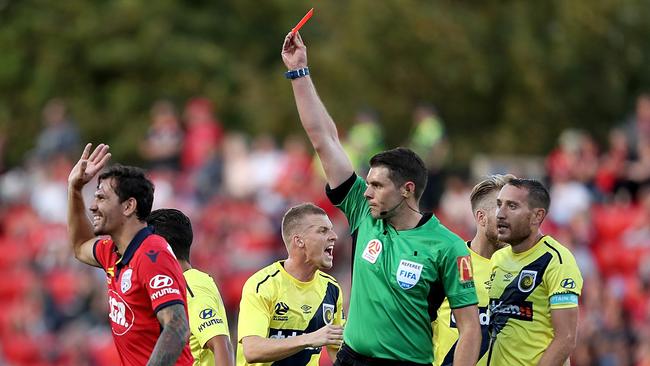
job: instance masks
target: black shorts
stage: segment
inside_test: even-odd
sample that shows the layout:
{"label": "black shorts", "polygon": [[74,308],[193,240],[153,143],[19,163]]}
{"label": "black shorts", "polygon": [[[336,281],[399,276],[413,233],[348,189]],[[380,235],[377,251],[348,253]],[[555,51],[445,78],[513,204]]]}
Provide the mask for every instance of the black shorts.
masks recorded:
{"label": "black shorts", "polygon": [[357,353],[344,343],[337,354],[337,357],[334,366],[429,366],[432,364],[423,364],[406,361],[395,360],[376,358],[365,356]]}

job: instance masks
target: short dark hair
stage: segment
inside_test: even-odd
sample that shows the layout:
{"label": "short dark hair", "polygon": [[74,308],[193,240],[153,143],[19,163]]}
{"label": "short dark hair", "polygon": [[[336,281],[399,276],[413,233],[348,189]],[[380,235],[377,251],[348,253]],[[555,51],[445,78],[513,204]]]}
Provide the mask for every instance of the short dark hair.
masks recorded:
{"label": "short dark hair", "polygon": [[190,219],[182,212],[176,209],[157,209],[152,212],[147,219],[147,224],[154,227],[154,233],[163,237],[170,245],[178,260],[182,260],[189,261],[190,255],[190,249],[193,239],[193,232]]}
{"label": "short dark hair", "polygon": [[309,215],[327,215],[325,211],[320,207],[310,202],[306,202],[292,207],[284,214],[282,221],[282,235],[284,243],[288,246],[292,236],[299,225],[304,216]]}
{"label": "short dark hair", "polygon": [[470,194],[470,199],[472,210],[476,211],[482,203],[483,200],[491,193],[499,190],[510,181],[516,177],[511,174],[502,175],[500,174],[496,174],[488,176],[480,182],[474,186]]}
{"label": "short dark hair", "polygon": [[408,181],[412,181],[415,185],[415,198],[419,201],[427,183],[427,170],[423,161],[415,152],[410,149],[402,147],[384,151],[376,154],[370,158],[369,163],[370,167],[385,166],[389,171],[389,179],[398,187]]}
{"label": "short dark hair", "polygon": [[507,184],[514,186],[518,188],[524,188],[528,190],[528,205],[532,208],[543,208],[548,212],[550,205],[550,195],[548,191],[542,183],[536,180],[532,179],[518,178],[510,180]]}
{"label": "short dark hair", "polygon": [[103,180],[112,178],[114,183],[112,187],[121,202],[123,202],[131,197],[135,199],[137,203],[136,210],[136,216],[141,221],[145,221],[151,212],[154,195],[154,184],[146,177],[144,169],[132,166],[127,166],[116,164],[109,168],[98,177],[98,186]]}

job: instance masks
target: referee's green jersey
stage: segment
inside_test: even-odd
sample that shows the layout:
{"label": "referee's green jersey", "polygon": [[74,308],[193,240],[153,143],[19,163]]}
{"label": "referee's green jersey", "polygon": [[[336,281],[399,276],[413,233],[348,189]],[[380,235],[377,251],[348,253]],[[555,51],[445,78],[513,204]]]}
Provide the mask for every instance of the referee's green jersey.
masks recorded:
{"label": "referee's green jersey", "polygon": [[366,185],[362,178],[354,175],[336,189],[327,189],[328,197],[347,217],[354,241],[353,254],[352,286],[348,320],[344,332],[344,342],[355,351],[365,356],[430,364],[433,358],[431,321],[435,319],[437,310],[444,298],[448,298],[452,309],[478,304],[472,273],[471,260],[465,242],[445,227],[432,215],[425,215],[414,229],[397,231],[383,220],[372,218],[364,193]]}

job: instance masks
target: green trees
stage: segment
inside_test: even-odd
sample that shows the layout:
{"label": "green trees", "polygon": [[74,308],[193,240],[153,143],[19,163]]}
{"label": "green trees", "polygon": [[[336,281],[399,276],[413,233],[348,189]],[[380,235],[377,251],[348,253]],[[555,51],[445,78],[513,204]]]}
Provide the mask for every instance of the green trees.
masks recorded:
{"label": "green trees", "polygon": [[279,54],[282,38],[312,4],[317,12],[302,33],[310,49],[310,64],[321,93],[335,119],[345,128],[359,107],[372,106],[379,111],[391,145],[400,144],[408,135],[414,106],[421,102],[435,103],[445,121],[457,160],[465,160],[475,152],[544,153],[552,146],[559,131],[568,126],[583,127],[603,137],[606,129],[626,115],[637,92],[650,84],[650,4],[645,0],[507,1],[474,2],[399,0],[329,0],[313,4],[295,0],[145,1],[140,0],[88,1],[0,0],[0,131],[8,136],[8,160],[18,164],[40,129],[40,111],[46,100],[56,95],[65,98],[86,139],[108,141],[119,159],[135,160],[137,142],[147,128],[149,107],[154,100],[165,96],[181,105],[189,96],[204,95],[215,101],[225,127],[254,133],[263,130],[279,135],[299,131],[289,86],[284,78]]}

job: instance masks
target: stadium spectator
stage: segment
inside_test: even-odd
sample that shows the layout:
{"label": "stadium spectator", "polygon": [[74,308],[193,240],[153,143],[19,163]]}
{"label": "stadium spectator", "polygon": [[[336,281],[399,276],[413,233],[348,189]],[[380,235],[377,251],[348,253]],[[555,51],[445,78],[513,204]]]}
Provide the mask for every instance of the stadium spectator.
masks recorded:
{"label": "stadium spectator", "polygon": [[358,112],[355,119],[355,123],[350,127],[342,144],[353,165],[354,169],[361,174],[366,174],[369,168],[366,163],[370,157],[384,149],[383,144],[383,132],[378,122],[377,112],[370,109],[363,109]]}
{"label": "stadium spectator", "polygon": [[490,300],[490,349],[487,364],[502,365],[563,365],[576,347],[578,316],[578,298],[582,290],[583,281],[574,257],[568,249],[551,237],[540,232],[540,227],[547,215],[550,203],[549,193],[540,182],[529,179],[512,179],[502,188],[497,197],[497,214],[498,239],[511,245],[496,252],[491,259],[493,267],[489,292]]}
{"label": "stadium spectator", "polygon": [[187,283],[188,295],[188,311],[191,334],[190,339],[190,344],[195,366],[234,366],[234,357],[225,310],[221,296],[215,282],[209,275],[194,268],[190,263],[190,249],[193,238],[192,226],[189,218],[179,210],[173,209],[160,209],[152,212],[147,219],[148,225],[153,226],[155,233],[163,237],[170,245],[181,266]]}
{"label": "stadium spectator", "polygon": [[449,155],[450,147],[446,136],[445,127],[435,108],[430,105],[423,104],[416,107],[413,113],[414,124],[407,145],[423,158],[428,172],[428,183],[423,193],[420,206],[425,211],[432,211],[438,207],[442,196],[445,190],[444,186],[446,173],[446,166]]}
{"label": "stadium spectator", "polygon": [[614,128],[608,132],[608,150],[601,156],[599,166],[595,178],[596,187],[601,194],[608,197],[617,192],[617,190],[625,185],[626,175],[626,166],[629,159],[629,144],[626,136],[623,130]]}
{"label": "stadium spectator", "polygon": [[186,135],[182,150],[181,156],[182,166],[185,171],[194,172],[202,167],[218,149],[222,139],[223,133],[221,125],[214,115],[214,108],[212,102],[206,98],[194,98],[187,102],[185,109],[184,116]]}
{"label": "stadium spectator", "polygon": [[473,218],[470,199],[471,191],[466,182],[466,179],[460,174],[454,173],[448,175],[445,181],[445,188],[441,197],[439,205],[439,212],[441,216],[445,218],[446,226],[462,237],[468,237],[474,228],[474,216]]}
{"label": "stadium spectator", "polygon": [[6,169],[5,163],[6,164],[5,158],[6,150],[6,142],[7,138],[6,129],[1,127],[0,128],[0,174],[4,173]]}
{"label": "stadium spectator", "polygon": [[336,279],[320,271],[333,267],[333,252],[337,236],[329,219],[324,210],[310,203],[305,203],[288,209],[282,220],[282,237],[288,253],[287,259],[276,262],[258,271],[247,280],[243,288],[239,315],[237,365],[242,366],[253,364],[269,366],[273,364],[313,366],[318,365],[322,347],[326,346],[330,358],[334,359],[343,339],[343,326],[342,291]]}
{"label": "stadium spectator", "polygon": [[103,269],[106,273],[109,303],[109,316],[116,346],[123,365],[191,365],[193,360],[188,344],[189,332],[187,316],[185,283],[180,266],[163,238],[154,234],[147,226],[145,221],[152,209],[154,187],[140,168],[116,165],[99,175],[94,200],[90,207],[93,218],[92,222],[88,220],[81,191],[99,172],[111,157],[108,145],[99,144],[91,154],[91,144],[87,144],[79,160],[70,173],[68,181],[68,224],[70,239],[75,257],[83,263]]}
{"label": "stadium spectator", "polygon": [[636,99],[634,113],[622,127],[629,143],[629,154],[632,160],[636,160],[638,151],[638,143],[644,139],[650,139],[650,92],[640,92]]}
{"label": "stadium spectator", "polygon": [[233,133],[226,136],[223,143],[223,162],[224,174],[223,189],[227,195],[236,198],[242,199],[250,197],[254,192],[255,188],[250,157],[250,153],[246,139],[243,134]]}
{"label": "stadium spectator", "polygon": [[[321,161],[328,183],[327,189],[330,200],[342,210],[348,219],[350,228],[357,242],[353,259],[354,266],[349,314],[344,336],[345,342],[337,356],[336,365],[359,365],[373,363],[411,365],[431,364],[433,357],[431,345],[432,331],[430,324],[445,293],[450,301],[460,334],[455,356],[457,365],[475,365],[480,347],[480,332],[476,293],[469,268],[465,272],[459,266],[463,257],[469,259],[469,252],[464,242],[442,225],[433,215],[419,213],[418,204],[426,184],[426,169],[421,159],[412,150],[400,148],[382,152],[370,158],[370,170],[365,180],[357,175],[339,140],[335,124],[322,103],[308,74],[306,48],[298,33],[289,33],[284,40],[282,58],[288,69],[287,76],[291,81],[296,103],[302,124]],[[443,248],[435,252],[426,249],[433,245]]]}
{"label": "stadium spectator", "polygon": [[72,163],[66,155],[58,153],[50,157],[47,164],[38,165],[35,171],[33,183],[31,191],[31,204],[44,221],[65,224],[65,217],[60,213],[65,211],[67,202],[67,188],[66,181],[67,175],[72,167]]}
{"label": "stadium spectator", "polygon": [[66,104],[62,99],[54,98],[47,102],[42,113],[44,128],[38,136],[35,151],[35,156],[38,161],[46,161],[55,154],[63,154],[72,159],[78,152],[80,142],[78,129],[73,121],[69,117]]}
{"label": "stadium spectator", "polygon": [[[293,135],[289,135],[284,141],[284,149],[285,157],[281,166],[279,175],[275,189],[289,204],[309,200],[311,199],[311,192],[306,193],[305,188],[309,186],[314,180],[315,176],[312,163],[313,158],[309,153],[304,138]],[[323,191],[321,186],[320,192]]]}
{"label": "stadium spectator", "polygon": [[184,135],[175,108],[172,103],[166,100],[161,100],[154,103],[150,113],[151,117],[151,123],[142,144],[140,146],[140,153],[147,163],[148,168],[152,170],[171,170],[175,171],[180,169],[180,153],[183,145]]}

